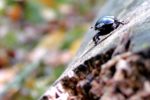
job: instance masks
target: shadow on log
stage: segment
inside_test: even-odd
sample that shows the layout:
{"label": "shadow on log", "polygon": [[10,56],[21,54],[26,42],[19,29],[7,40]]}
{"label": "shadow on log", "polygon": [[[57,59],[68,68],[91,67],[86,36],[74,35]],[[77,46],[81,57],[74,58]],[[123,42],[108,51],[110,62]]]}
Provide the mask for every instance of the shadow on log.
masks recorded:
{"label": "shadow on log", "polygon": [[[41,100],[138,100],[136,99],[143,100],[148,100],[150,97],[150,32],[149,34],[150,28],[150,0],[129,0],[125,1],[121,0],[110,0],[104,7],[100,13],[98,17],[105,15],[111,15],[118,16],[119,19],[128,23],[122,26],[121,26],[110,34],[104,41],[95,46],[91,40],[92,36],[93,36],[94,30],[90,29],[85,38],[81,47],[73,61],[70,64],[64,73],[60,77],[44,94],[41,98]],[[100,38],[106,38],[105,37]]]}

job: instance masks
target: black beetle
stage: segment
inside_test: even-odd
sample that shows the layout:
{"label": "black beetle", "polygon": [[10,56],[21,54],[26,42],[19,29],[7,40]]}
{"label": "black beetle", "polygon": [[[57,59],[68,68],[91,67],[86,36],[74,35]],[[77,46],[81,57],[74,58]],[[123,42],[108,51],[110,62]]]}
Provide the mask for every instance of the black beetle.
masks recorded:
{"label": "black beetle", "polygon": [[98,31],[98,32],[93,38],[93,42],[94,40],[95,45],[97,45],[100,39],[99,36],[106,35],[108,34],[115,29],[121,24],[125,24],[124,23],[119,21],[118,19],[113,16],[105,16],[101,18],[96,22],[96,23],[94,27],[94,29]]}

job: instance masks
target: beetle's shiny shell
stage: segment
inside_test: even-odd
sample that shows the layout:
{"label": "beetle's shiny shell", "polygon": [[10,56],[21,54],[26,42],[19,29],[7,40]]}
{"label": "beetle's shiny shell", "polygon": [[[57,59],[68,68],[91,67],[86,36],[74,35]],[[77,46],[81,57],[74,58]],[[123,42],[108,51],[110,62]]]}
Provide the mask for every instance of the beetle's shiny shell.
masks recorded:
{"label": "beetle's shiny shell", "polygon": [[105,26],[109,25],[113,25],[111,24],[115,23],[115,17],[113,16],[106,16],[101,18],[96,22],[95,26],[95,30],[99,30],[103,28],[105,28]]}

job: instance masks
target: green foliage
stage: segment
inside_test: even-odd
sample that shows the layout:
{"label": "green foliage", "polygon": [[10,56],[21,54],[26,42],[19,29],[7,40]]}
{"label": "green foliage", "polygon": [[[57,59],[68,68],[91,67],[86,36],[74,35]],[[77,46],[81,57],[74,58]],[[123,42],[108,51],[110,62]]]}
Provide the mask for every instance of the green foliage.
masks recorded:
{"label": "green foliage", "polygon": [[64,70],[64,66],[62,65],[60,66],[59,66],[53,70],[54,75],[56,79],[61,75]]}
{"label": "green foliage", "polygon": [[5,0],[5,1],[7,5],[11,5],[15,3],[17,1],[13,0]]}
{"label": "green foliage", "polygon": [[71,2],[71,0],[56,0],[57,3],[67,3]]}
{"label": "green foliage", "polygon": [[26,19],[31,22],[35,23],[39,23],[43,21],[41,20],[43,20],[40,12],[41,12],[41,10],[42,6],[36,2],[34,1],[35,2],[32,1],[28,1],[26,4],[25,11],[24,15],[25,13],[25,19]]}
{"label": "green foliage", "polygon": [[12,48],[17,44],[16,34],[15,36],[15,34],[10,32],[11,33],[7,33],[6,35],[2,40],[3,44],[4,44],[9,47]]}

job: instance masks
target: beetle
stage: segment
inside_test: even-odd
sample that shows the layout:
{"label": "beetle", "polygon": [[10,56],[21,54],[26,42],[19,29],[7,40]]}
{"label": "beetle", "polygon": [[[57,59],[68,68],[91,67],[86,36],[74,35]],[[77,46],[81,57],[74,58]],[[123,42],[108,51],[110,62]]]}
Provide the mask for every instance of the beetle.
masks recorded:
{"label": "beetle", "polygon": [[97,21],[94,26],[94,30],[98,31],[98,32],[93,38],[93,42],[94,40],[95,45],[97,45],[100,39],[99,36],[107,35],[108,34],[117,28],[119,28],[117,27],[121,24],[124,25],[124,23],[119,21],[118,19],[113,16],[105,16],[101,18],[97,20]]}

